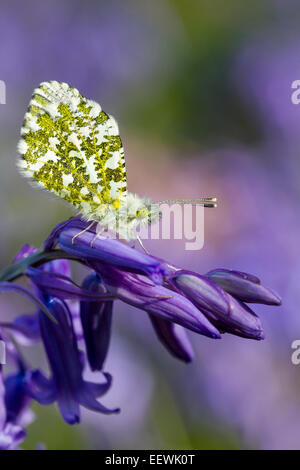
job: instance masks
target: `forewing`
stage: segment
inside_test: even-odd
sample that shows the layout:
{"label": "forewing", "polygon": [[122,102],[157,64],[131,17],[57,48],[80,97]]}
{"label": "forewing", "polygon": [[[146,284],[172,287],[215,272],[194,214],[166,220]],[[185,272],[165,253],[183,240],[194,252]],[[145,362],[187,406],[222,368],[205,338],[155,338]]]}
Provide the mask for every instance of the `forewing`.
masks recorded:
{"label": "forewing", "polygon": [[34,91],[26,113],[21,131],[21,139],[17,148],[22,156],[17,163],[24,175],[32,179],[39,185],[71,203],[80,211],[91,212],[100,204],[113,203],[126,194],[126,177],[124,153],[116,121],[102,110],[99,104],[91,100],[85,99],[78,90],[62,82],[51,81],[42,83]]}

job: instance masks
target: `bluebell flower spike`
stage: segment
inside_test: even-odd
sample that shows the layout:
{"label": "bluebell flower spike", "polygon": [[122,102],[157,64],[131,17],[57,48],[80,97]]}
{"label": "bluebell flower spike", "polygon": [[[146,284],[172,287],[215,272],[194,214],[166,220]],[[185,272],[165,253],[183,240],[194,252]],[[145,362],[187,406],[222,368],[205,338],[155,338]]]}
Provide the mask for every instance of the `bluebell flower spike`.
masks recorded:
{"label": "bluebell flower spike", "polygon": [[[5,338],[9,331],[17,343],[30,345],[37,341],[42,341],[50,368],[50,376],[45,375],[43,371],[26,365],[14,344],[8,341],[7,348],[16,370],[4,379],[0,369],[0,449],[16,449],[27,434],[21,416],[29,411],[32,399],[45,406],[56,402],[65,423],[75,424],[80,422],[82,406],[103,414],[119,413],[119,408],[108,409],[98,400],[108,392],[112,384],[112,375],[103,371],[109,348],[112,325],[112,313],[114,300],[118,300],[145,312],[149,317],[158,340],[173,357],[187,363],[195,359],[192,345],[187,334],[188,330],[212,339],[220,339],[225,333],[249,339],[262,340],[264,336],[261,320],[248,304],[281,305],[281,299],[276,293],[262,285],[258,277],[244,272],[220,268],[201,274],[175,267],[166,261],[138,251],[122,241],[101,236],[95,238],[95,227],[86,223],[77,216],[56,226],[44,243],[44,249],[38,250],[30,245],[24,245],[14,258],[14,264],[0,273],[0,292],[16,292],[29,298],[37,308],[36,313],[22,315],[9,322],[1,321],[0,332]],[[72,258],[90,270],[81,285],[74,282],[68,258]],[[87,368],[99,374],[99,382],[93,383],[84,379],[83,374]],[[30,281],[31,288],[24,287],[12,281],[25,274]],[[80,351],[78,344],[83,338],[86,350]]]}

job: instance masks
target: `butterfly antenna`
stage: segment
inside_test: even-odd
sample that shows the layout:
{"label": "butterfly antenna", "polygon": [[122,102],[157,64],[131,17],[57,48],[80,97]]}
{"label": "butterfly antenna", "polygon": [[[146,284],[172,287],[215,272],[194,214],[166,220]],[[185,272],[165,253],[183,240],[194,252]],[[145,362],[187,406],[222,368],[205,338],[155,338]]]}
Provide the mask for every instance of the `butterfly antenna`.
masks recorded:
{"label": "butterfly antenna", "polygon": [[213,197],[205,197],[207,198],[187,199],[179,199],[169,200],[157,201],[157,205],[158,203],[159,205],[164,203],[168,204],[177,203],[182,204],[201,205],[204,207],[209,208],[213,208],[217,207],[217,198]]}

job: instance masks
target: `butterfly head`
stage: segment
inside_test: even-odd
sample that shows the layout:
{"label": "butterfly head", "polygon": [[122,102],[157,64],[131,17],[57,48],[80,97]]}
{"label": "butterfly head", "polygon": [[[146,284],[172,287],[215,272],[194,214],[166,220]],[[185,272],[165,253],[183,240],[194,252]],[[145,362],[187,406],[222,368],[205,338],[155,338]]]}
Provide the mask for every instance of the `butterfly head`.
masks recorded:
{"label": "butterfly head", "polygon": [[120,231],[121,236],[123,232],[128,232],[128,235],[124,238],[131,239],[136,238],[136,228],[143,227],[155,223],[160,219],[161,215],[158,204],[154,203],[149,198],[142,198],[137,195],[130,193],[128,193],[126,197],[122,202],[118,211],[119,233]]}
{"label": "butterfly head", "polygon": [[[149,198],[142,198],[137,195],[129,193],[126,196],[119,200],[117,204],[112,203],[106,207],[105,211],[101,213],[97,212],[89,215],[89,219],[98,220],[101,226],[107,227],[110,231],[117,232],[120,237],[128,241],[137,238],[137,229],[155,223],[160,219],[161,215],[158,204],[154,203]],[[99,205],[99,211],[101,208]]]}

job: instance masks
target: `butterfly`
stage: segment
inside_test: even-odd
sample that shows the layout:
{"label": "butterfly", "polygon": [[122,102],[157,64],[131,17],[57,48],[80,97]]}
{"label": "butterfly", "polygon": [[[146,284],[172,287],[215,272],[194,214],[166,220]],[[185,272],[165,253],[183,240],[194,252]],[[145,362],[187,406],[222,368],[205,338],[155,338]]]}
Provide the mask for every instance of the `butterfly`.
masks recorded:
{"label": "butterfly", "polygon": [[[165,201],[154,203],[149,199],[127,192],[124,150],[120,137],[117,123],[113,117],[104,112],[98,103],[85,97],[76,89],[66,83],[55,81],[48,81],[40,84],[33,92],[21,130],[21,138],[18,144],[20,157],[17,164],[22,174],[39,187],[47,190],[70,203],[85,221],[99,222],[105,228],[117,230],[127,240],[134,239],[136,228],[140,225],[154,223],[161,217],[160,204]],[[199,200],[207,206],[213,206],[214,197]]]}

